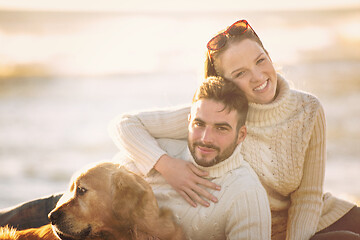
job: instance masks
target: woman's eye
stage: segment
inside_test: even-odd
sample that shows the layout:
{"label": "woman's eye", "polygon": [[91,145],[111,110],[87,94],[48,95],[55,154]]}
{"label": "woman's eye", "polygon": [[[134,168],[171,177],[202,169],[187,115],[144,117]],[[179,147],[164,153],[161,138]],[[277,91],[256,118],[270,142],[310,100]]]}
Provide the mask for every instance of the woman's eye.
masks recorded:
{"label": "woman's eye", "polygon": [[241,71],[241,72],[236,73],[235,78],[238,78],[243,76],[244,74],[245,76],[245,71]]}
{"label": "woman's eye", "polygon": [[258,60],[257,63],[258,64],[263,63],[261,62],[265,61],[265,58],[262,58]]}
{"label": "woman's eye", "polygon": [[84,195],[87,191],[87,189],[82,187],[77,187],[77,191],[76,189],[77,194],[82,195]]}

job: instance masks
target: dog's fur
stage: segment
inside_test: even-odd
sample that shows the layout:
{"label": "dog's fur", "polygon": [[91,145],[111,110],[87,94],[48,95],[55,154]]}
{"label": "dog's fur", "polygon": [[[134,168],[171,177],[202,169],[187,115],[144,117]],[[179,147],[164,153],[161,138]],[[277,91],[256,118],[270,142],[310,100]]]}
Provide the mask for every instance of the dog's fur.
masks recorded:
{"label": "dog's fur", "polygon": [[3,240],[36,240],[40,239],[45,240],[59,240],[53,232],[51,224],[49,224],[38,228],[33,228],[19,231],[13,228],[7,227],[0,228],[0,239]]}
{"label": "dog's fur", "polygon": [[[174,222],[172,212],[166,209],[160,209],[150,186],[145,180],[114,163],[100,163],[81,172],[74,177],[72,181],[69,189],[58,202],[56,207],[49,215],[53,230],[60,239],[67,240],[94,239],[112,239],[116,240],[123,239],[166,239],[173,240],[184,239],[184,235],[181,228]],[[41,238],[39,234],[34,238],[27,238],[28,235],[22,235],[18,238],[3,238],[0,234],[0,239],[55,239],[57,238]],[[34,234],[33,231],[39,231],[39,228],[34,230],[29,230],[28,234]],[[13,234],[22,234],[23,231],[18,231]],[[42,227],[49,230],[49,225]]]}

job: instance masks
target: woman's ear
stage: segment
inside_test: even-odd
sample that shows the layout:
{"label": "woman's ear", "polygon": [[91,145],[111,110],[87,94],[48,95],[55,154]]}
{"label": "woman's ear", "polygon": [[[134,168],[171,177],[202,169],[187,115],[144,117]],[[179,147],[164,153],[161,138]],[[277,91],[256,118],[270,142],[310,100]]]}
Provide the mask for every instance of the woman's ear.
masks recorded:
{"label": "woman's ear", "polygon": [[243,126],[239,128],[238,132],[238,136],[237,143],[238,144],[244,141],[247,134],[247,130],[245,125],[243,125]]}

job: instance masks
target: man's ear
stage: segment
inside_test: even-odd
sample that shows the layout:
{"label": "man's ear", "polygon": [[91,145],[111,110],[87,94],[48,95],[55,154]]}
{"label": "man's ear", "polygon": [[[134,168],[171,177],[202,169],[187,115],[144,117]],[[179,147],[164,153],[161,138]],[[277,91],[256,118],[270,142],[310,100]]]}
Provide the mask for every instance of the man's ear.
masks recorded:
{"label": "man's ear", "polygon": [[238,131],[238,135],[237,144],[238,144],[244,141],[247,134],[247,130],[245,125],[244,125],[240,127]]}
{"label": "man's ear", "polygon": [[189,113],[188,116],[188,121],[190,124],[191,118],[191,113]]}

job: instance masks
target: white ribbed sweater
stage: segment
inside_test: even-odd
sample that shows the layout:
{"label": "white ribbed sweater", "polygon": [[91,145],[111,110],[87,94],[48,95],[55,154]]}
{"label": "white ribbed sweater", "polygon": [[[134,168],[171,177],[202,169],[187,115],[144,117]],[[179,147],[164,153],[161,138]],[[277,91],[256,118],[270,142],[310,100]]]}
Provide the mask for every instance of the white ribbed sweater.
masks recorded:
{"label": "white ribbed sweater", "polygon": [[[336,221],[352,208],[354,204],[340,200],[328,194],[323,195],[323,184],[326,156],[325,118],[323,109],[317,98],[306,93],[290,89],[287,82],[278,74],[278,95],[272,103],[263,105],[250,103],[247,124],[248,135],[242,145],[242,151],[244,158],[256,172],[267,191],[272,213],[272,239],[307,240],[316,232],[330,225]],[[187,117],[191,107],[183,107],[163,110],[151,111],[124,115],[116,118],[109,124],[109,133],[115,143],[119,148],[124,149],[129,158],[137,162],[138,168],[144,175],[151,170],[158,159],[167,152],[161,149],[154,138],[187,139]]]}
{"label": "white ribbed sweater", "polygon": [[[168,208],[172,210],[178,223],[182,226],[186,235],[188,240],[222,240],[226,239],[241,240],[271,240],[271,214],[267,194],[256,174],[247,162],[243,160],[239,145],[230,157],[222,162],[211,167],[202,167],[196,164],[191,155],[187,145],[187,141],[183,140],[160,139],[158,142],[161,148],[165,150],[171,156],[191,162],[199,168],[209,172],[208,179],[222,186],[221,191],[212,191],[210,192],[220,200],[215,204],[211,203],[210,207],[205,207],[199,206],[195,208],[189,205],[166,181],[158,172],[154,170],[150,171],[145,178],[150,184],[158,201],[159,206]],[[142,173],[136,168],[137,163],[120,154],[113,159],[121,163],[130,170],[138,174]]]}

